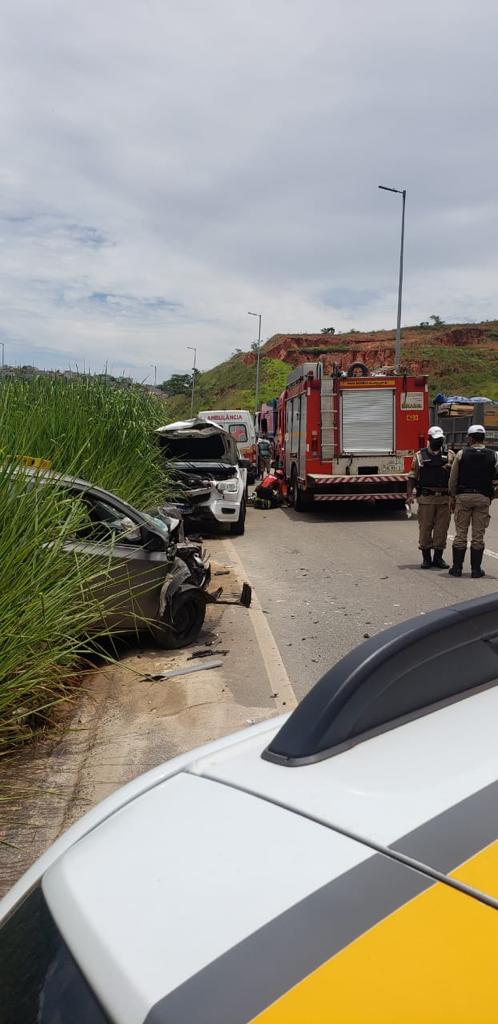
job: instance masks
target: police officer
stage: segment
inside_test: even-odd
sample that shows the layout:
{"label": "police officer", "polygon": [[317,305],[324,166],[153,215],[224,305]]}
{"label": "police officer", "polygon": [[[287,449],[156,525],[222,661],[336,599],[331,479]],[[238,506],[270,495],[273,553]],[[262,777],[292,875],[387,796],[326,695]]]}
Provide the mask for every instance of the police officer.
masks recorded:
{"label": "police officer", "polygon": [[485,575],[481,567],[484,548],[484,535],[490,519],[489,511],[494,492],[493,482],[496,478],[498,465],[498,453],[485,446],[485,428],[480,425],[474,425],[469,428],[467,437],[468,445],[457,453],[450,475],[449,486],[451,510],[454,510],[455,538],[453,545],[453,564],[449,572],[452,576],[461,577],[467,544],[469,525],[471,528],[471,578],[479,578]]}
{"label": "police officer", "polygon": [[[455,455],[446,449],[444,433],[440,427],[434,426],[428,430],[428,446],[418,451],[414,456],[408,482],[407,500],[410,504],[414,501],[413,493],[416,489],[418,501],[419,545],[423,558],[421,569],[435,568],[443,569],[449,567],[442,557],[446,543],[451,514],[449,506],[448,489],[450,470]],[[434,558],[430,557],[432,547],[434,551]]]}

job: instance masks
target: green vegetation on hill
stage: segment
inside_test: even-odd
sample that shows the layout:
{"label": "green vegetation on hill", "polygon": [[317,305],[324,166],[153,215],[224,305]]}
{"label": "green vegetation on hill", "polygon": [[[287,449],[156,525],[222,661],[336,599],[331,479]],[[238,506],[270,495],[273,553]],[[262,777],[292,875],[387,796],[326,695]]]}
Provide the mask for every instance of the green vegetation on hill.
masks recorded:
{"label": "green vegetation on hill", "polygon": [[[431,316],[432,323],[403,327],[401,360],[404,368],[428,375],[431,397],[440,391],[450,394],[482,394],[498,400],[498,321],[488,321],[477,324],[445,324],[438,316]],[[375,368],[394,362],[395,331],[381,330],[362,332],[352,330],[347,332],[312,334],[276,334],[262,346],[260,401],[264,402],[279,395],[285,386],[290,368],[301,362],[322,358],[328,367],[337,355],[339,363],[348,366],[347,353]],[[246,408],[253,411],[255,398],[255,362],[252,354],[238,351],[229,359],[210,370],[200,374],[196,381],[194,411],[209,408]],[[190,394],[179,394],[170,397],[165,404],[165,419],[170,421],[190,416]]]}
{"label": "green vegetation on hill", "polygon": [[[255,402],[255,387],[256,365],[253,360],[249,366],[238,353],[225,362],[210,370],[200,374],[196,382],[194,413],[202,409],[223,408],[241,408],[253,411]],[[262,357],[260,363],[260,401],[264,402],[280,394],[285,386],[290,366],[282,360]],[[190,400],[188,396],[179,395],[170,398],[166,404],[168,420],[172,421],[190,416]]]}
{"label": "green vegetation on hill", "polygon": [[423,371],[429,375],[429,392],[432,397],[439,392],[447,394],[482,395],[498,401],[498,347],[484,345],[470,348],[437,346],[433,345],[417,347],[416,354],[417,361],[421,363]]}

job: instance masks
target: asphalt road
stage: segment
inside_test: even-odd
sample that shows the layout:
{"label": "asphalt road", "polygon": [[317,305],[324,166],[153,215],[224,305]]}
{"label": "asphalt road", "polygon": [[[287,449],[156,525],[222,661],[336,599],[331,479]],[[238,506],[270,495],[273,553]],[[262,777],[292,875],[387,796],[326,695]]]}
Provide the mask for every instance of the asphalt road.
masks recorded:
{"label": "asphalt road", "polygon": [[[483,561],[486,578],[472,581],[468,554],[462,579],[453,579],[446,571],[420,570],[417,519],[407,520],[404,513],[358,506],[338,507],[301,514],[289,509],[267,511],[249,509],[245,536],[236,539],[237,550],[264,609],[297,697],[302,697],[327,669],[367,636],[372,636],[388,626],[428,611],[496,591],[498,576],[498,501],[486,537],[487,553]],[[449,540],[445,559],[450,562],[451,544]]]}

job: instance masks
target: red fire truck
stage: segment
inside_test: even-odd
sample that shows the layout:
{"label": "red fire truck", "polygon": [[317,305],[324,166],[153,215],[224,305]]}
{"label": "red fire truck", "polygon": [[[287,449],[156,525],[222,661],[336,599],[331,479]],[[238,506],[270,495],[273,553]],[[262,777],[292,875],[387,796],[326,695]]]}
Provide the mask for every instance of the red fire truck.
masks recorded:
{"label": "red fire truck", "polygon": [[278,404],[277,448],[280,461],[285,471],[293,506],[300,511],[309,508],[314,502],[349,501],[388,501],[402,503],[406,500],[406,481],[414,452],[426,444],[429,419],[427,379],[422,376],[370,374],[364,364],[353,364],[346,374],[324,375],[322,363],[305,363],[292,370]]}

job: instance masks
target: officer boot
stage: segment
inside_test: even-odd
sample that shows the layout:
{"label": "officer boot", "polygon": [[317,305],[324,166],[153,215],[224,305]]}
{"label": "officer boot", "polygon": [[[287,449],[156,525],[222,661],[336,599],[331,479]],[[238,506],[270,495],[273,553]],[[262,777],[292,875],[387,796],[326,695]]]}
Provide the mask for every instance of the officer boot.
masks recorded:
{"label": "officer boot", "polygon": [[483,555],[483,549],[475,549],[471,548],[470,556],[471,558],[471,578],[480,578],[485,576],[485,572],[482,570],[481,566]]}
{"label": "officer boot", "polygon": [[422,550],[423,560],[421,566],[422,569],[429,569],[432,567],[431,548],[425,548],[420,550]]}
{"label": "officer boot", "polygon": [[433,567],[440,569],[447,569],[449,568],[448,564],[444,561],[443,557],[443,549],[434,549]]}
{"label": "officer boot", "polygon": [[452,549],[453,559],[453,564],[449,571],[449,575],[456,577],[461,577],[465,554],[465,548],[457,548],[454,544]]}

